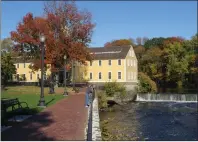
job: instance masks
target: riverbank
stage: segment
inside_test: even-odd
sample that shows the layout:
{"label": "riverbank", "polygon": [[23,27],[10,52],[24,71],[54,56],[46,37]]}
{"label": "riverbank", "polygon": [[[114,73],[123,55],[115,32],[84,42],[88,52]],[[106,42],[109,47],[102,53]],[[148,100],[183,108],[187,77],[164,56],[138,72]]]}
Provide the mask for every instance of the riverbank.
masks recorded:
{"label": "riverbank", "polygon": [[172,103],[174,102],[169,103],[165,102],[157,103],[151,102],[133,102],[120,106],[116,105],[104,111],[100,111],[100,122],[102,134],[102,139],[105,140],[140,140],[152,140],[150,141],[157,140],[198,140],[197,133],[198,132],[197,125],[197,103]]}

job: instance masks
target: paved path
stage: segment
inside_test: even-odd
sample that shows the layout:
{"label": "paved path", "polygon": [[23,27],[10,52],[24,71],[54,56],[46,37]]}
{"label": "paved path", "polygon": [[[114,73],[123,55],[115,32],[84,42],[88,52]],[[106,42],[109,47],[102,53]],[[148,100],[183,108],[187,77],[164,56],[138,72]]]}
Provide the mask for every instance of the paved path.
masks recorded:
{"label": "paved path", "polygon": [[[36,141],[46,140],[50,141],[54,140],[58,141],[65,140],[84,140],[85,129],[87,120],[87,108],[85,108],[85,92],[81,92],[76,95],[76,94],[72,93],[66,98],[51,106],[47,108],[42,112],[30,118],[25,121],[20,123],[5,131],[1,133],[2,140],[6,140],[12,141],[16,140],[21,141],[27,140]],[[82,90],[85,91],[85,89]]]}

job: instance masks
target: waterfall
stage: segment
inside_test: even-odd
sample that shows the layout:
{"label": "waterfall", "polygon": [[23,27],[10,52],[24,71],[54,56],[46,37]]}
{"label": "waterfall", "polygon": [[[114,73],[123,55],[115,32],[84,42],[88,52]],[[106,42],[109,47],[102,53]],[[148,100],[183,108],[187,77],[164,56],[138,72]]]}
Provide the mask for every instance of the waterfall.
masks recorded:
{"label": "waterfall", "polygon": [[198,94],[153,94],[147,93],[149,94],[137,94],[136,102],[137,101],[153,102],[196,102],[198,101],[197,98]]}

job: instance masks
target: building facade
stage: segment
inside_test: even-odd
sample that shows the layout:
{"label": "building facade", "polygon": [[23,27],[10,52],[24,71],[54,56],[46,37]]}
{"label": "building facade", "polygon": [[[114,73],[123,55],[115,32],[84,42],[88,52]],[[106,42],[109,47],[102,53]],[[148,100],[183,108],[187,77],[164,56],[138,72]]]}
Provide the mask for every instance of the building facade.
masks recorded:
{"label": "building facade", "polygon": [[[137,85],[138,81],[138,62],[132,46],[116,46],[114,47],[113,47],[90,48],[91,54],[93,55],[94,59],[91,63],[87,61],[87,66],[81,64],[77,62],[74,62],[74,68],[73,72],[67,72],[67,74],[72,73],[71,76],[74,77],[75,82],[78,83],[88,82],[92,84],[95,84],[102,85],[106,82],[111,82],[115,81],[121,83],[123,83],[128,88],[132,88]],[[13,81],[17,82],[38,82],[40,77],[41,77],[41,71],[37,71],[33,72],[32,71],[29,67],[31,63],[31,61],[25,61],[21,62],[21,60],[16,60],[15,62],[16,70],[17,74],[13,74]],[[59,70],[56,74],[56,82],[63,83],[63,70]],[[44,78],[46,78],[50,76],[51,72],[50,64],[49,63],[45,76],[44,74]]]}

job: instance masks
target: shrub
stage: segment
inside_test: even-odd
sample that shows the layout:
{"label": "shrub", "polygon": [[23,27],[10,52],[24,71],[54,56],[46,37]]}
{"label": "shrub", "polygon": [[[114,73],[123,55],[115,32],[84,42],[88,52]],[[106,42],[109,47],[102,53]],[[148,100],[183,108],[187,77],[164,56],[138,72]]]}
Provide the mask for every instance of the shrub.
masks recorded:
{"label": "shrub", "polygon": [[114,96],[115,93],[118,92],[119,92],[123,95],[127,94],[126,93],[126,88],[122,85],[118,84],[120,83],[114,82],[107,82],[106,84],[105,82],[104,88],[107,96],[111,97]]}
{"label": "shrub", "polygon": [[153,92],[151,93],[157,92],[157,88],[156,84],[152,79],[151,81],[150,77],[145,74],[141,72],[138,73],[139,83],[139,87],[138,92],[143,93],[144,93]]}
{"label": "shrub", "polygon": [[98,103],[99,109],[104,108],[108,107],[107,106],[107,97],[105,93],[106,92],[100,91],[97,92],[98,98]]}

